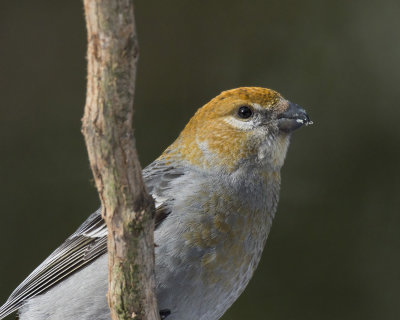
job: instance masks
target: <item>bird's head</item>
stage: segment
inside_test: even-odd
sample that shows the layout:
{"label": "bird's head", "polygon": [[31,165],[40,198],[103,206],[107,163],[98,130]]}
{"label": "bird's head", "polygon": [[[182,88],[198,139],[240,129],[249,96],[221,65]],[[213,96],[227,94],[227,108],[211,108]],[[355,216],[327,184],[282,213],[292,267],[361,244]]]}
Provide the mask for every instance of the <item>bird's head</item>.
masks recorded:
{"label": "bird's head", "polygon": [[164,153],[163,157],[167,159],[179,158],[191,164],[205,168],[221,168],[231,171],[245,164],[255,165],[254,164],[274,166],[278,168],[282,166],[286,153],[291,132],[303,125],[307,125],[312,123],[304,110],[297,105],[286,100],[277,92],[270,89],[255,87],[243,87],[223,92],[198,110],[186,126],[178,138]]}

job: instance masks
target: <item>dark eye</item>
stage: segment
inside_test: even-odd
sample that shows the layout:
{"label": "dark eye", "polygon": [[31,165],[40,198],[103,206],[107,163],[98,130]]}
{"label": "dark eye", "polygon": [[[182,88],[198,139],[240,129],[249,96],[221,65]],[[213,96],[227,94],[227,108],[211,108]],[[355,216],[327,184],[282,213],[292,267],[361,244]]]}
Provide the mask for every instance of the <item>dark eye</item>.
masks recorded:
{"label": "dark eye", "polygon": [[240,106],[238,110],[238,116],[243,119],[247,119],[251,117],[253,115],[253,111],[251,107],[247,106]]}

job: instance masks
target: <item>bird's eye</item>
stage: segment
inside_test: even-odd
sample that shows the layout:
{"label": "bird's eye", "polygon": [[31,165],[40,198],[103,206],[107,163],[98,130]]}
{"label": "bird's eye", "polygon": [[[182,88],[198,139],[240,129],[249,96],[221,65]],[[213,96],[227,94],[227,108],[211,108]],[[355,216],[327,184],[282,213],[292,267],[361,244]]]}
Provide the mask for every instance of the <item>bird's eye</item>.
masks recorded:
{"label": "bird's eye", "polygon": [[243,119],[247,119],[253,116],[253,109],[251,107],[247,106],[240,106],[238,110],[238,116]]}

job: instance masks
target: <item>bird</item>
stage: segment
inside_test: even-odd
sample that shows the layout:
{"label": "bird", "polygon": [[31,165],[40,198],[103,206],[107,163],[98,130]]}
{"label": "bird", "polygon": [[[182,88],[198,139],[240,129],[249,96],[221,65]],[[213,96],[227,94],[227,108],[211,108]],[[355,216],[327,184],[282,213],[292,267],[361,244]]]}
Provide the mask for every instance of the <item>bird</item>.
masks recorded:
{"label": "bird", "polygon": [[[197,110],[175,141],[153,162],[142,171],[146,188],[155,200],[155,261],[156,293],[161,318],[171,320],[215,320],[220,318],[246,288],[259,262],[277,209],[280,186],[280,172],[284,162],[293,130],[313,123],[304,109],[286,99],[275,90],[258,87],[241,87],[224,91]],[[0,310],[0,319],[18,310],[20,320],[95,320],[110,320],[110,313],[106,299],[107,287],[107,229],[99,208],[63,243],[15,289]]]}

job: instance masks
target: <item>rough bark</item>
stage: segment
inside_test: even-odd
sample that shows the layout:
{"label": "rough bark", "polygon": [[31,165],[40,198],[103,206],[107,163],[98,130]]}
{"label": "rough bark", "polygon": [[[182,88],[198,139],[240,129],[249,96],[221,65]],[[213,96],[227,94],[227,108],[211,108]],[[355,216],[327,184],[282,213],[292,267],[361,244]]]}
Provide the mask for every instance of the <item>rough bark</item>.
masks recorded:
{"label": "rough bark", "polygon": [[132,125],[136,67],[138,56],[138,46],[134,18],[133,0],[84,0],[88,37],[88,69],[87,96],[82,128],[96,185],[102,202],[103,216],[108,226],[109,286],[108,298],[112,319],[159,319],[157,304],[155,297],[153,219],[154,206],[153,199],[146,192],[136,151]]}

